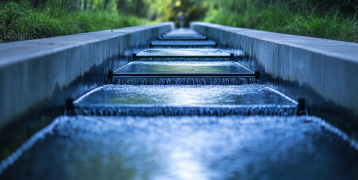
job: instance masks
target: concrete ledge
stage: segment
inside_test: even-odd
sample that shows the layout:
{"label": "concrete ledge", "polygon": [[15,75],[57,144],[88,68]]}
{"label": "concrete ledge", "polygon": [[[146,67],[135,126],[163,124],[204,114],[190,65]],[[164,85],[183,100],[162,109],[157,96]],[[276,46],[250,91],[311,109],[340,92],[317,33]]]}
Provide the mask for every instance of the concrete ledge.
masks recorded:
{"label": "concrete ledge", "polygon": [[[350,113],[350,120],[358,122],[358,44],[346,42],[315,38],[268,32],[256,30],[230,27],[221,25],[198,22],[192,22],[190,26],[201,33],[218,42],[219,47],[226,47],[243,49],[247,56],[252,57],[258,64],[262,71],[268,75],[273,79],[288,83],[297,84],[299,89],[290,95],[299,94],[307,99],[308,106],[321,108],[327,111],[335,110],[332,107],[341,107]],[[319,95],[322,100],[317,100]],[[348,122],[347,127],[351,125]],[[312,94],[316,94],[314,98]]]}
{"label": "concrete ledge", "polygon": [[[73,96],[79,95],[88,90],[104,83],[106,75],[108,69],[113,69],[120,57],[130,56],[132,52],[136,52],[143,48],[147,48],[150,41],[155,39],[160,35],[174,28],[174,23],[168,22],[154,25],[141,26],[96,32],[49,38],[0,44],[0,97],[1,101],[0,108],[0,128],[15,119],[27,113],[28,111],[37,110],[41,108],[55,106],[64,106],[66,98]],[[79,85],[78,82],[83,82],[88,81],[87,85]]]}

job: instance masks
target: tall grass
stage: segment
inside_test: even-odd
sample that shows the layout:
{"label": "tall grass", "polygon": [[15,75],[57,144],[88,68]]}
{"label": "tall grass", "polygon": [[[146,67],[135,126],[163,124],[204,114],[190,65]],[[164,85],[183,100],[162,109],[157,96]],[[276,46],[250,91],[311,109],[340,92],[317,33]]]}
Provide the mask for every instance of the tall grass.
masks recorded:
{"label": "tall grass", "polygon": [[325,12],[314,11],[311,9],[299,9],[293,10],[285,4],[278,1],[275,2],[266,6],[257,6],[249,3],[240,5],[246,5],[240,8],[235,13],[228,11],[225,9],[214,9],[210,11],[204,21],[226,25],[246,28],[250,28],[267,31],[314,37],[338,40],[354,42],[358,42],[358,19],[357,14],[344,14],[339,11],[338,8],[333,8]]}
{"label": "tall grass", "polygon": [[297,14],[292,14],[285,19],[284,24],[276,31],[278,32],[315,37],[338,40],[354,42],[358,42],[358,21],[357,14],[350,16],[344,16],[338,11],[333,11],[332,11],[321,14],[317,14],[313,12],[309,14],[305,15]]}
{"label": "tall grass", "polygon": [[49,6],[38,9],[34,9],[28,2],[22,2],[18,4],[14,2],[10,2],[0,6],[0,42],[8,42],[42,38],[80,33],[110,29],[114,29],[124,27],[145,24],[149,23],[149,21],[138,18],[134,16],[121,15],[116,12],[110,12],[102,10],[90,11],[80,11],[80,10],[72,12],[66,9],[62,4],[54,3]]}

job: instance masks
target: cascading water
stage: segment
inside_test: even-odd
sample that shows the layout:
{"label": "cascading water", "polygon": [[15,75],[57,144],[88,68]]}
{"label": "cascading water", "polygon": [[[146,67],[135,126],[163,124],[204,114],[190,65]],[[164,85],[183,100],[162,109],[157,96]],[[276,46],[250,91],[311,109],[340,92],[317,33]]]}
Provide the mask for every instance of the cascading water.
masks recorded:
{"label": "cascading water", "polygon": [[136,60],[145,61],[231,61],[231,58],[229,57],[161,57],[163,58],[159,57],[154,58],[150,57],[137,57]]}
{"label": "cascading water", "polygon": [[179,78],[173,77],[169,78],[151,77],[115,77],[113,80],[113,84],[126,85],[235,85],[254,84],[258,82],[259,81],[254,78],[215,78],[211,77],[205,78]]}
{"label": "cascading water", "polygon": [[177,106],[152,106],[154,105],[147,106],[143,105],[133,106],[128,106],[102,105],[100,106],[85,106],[83,107],[79,106],[75,108],[73,115],[79,115],[102,116],[140,116],[144,117],[165,116],[217,116],[240,115],[248,116],[252,115],[273,116],[288,116],[297,115],[297,106],[279,105],[263,105],[229,106],[215,106],[197,107],[193,106],[189,107]]}
{"label": "cascading water", "polygon": [[162,85],[151,86],[139,85],[106,85],[84,96],[75,102],[75,109],[74,114],[79,115],[117,116],[147,116],[149,117],[161,115],[168,116],[182,116],[189,115],[206,116],[249,115],[284,116],[297,115],[297,104],[286,97],[276,93],[265,86],[257,85],[244,85],[238,86],[232,85],[228,86],[206,85]]}
{"label": "cascading water", "polygon": [[[307,116],[295,116],[305,111],[297,102],[275,90],[261,84],[255,73],[237,62],[229,61],[235,59],[229,54],[219,49],[202,49],[203,45],[213,46],[217,44],[212,41],[177,41],[182,38],[203,39],[208,38],[190,29],[174,30],[159,38],[174,38],[176,41],[153,41],[152,45],[156,44],[164,47],[187,46],[201,46],[197,49],[150,49],[137,54],[134,59],[144,61],[133,61],[113,71],[121,76],[114,76],[112,84],[99,87],[75,100],[67,111],[69,116],[59,117],[49,126],[37,133],[8,158],[0,163],[0,179],[26,179],[30,180],[45,179],[58,180],[67,179],[71,180],[84,179],[90,180],[107,179],[148,179],[152,180],[171,179],[175,180],[244,179],[357,179],[358,161],[358,144],[340,131],[319,118]],[[196,77],[150,77],[157,73],[167,74],[184,73],[204,73],[214,76]],[[219,77],[220,73],[227,74],[243,73],[246,77]]]}

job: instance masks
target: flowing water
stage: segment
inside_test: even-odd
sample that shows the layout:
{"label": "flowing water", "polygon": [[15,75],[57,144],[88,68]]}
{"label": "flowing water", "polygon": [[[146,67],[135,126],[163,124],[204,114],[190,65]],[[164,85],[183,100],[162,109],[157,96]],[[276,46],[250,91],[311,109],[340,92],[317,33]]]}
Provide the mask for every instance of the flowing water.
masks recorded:
{"label": "flowing water", "polygon": [[114,117],[82,116],[68,117],[59,117],[59,122],[52,132],[40,140],[1,175],[0,179],[50,179],[54,180],[71,179],[84,179],[88,180],[109,179],[151,179],[155,180],[170,179],[174,180],[189,179],[193,180],[262,179],[353,179],[357,176],[357,155],[353,148],[339,136],[331,131],[332,127],[326,125],[321,119],[307,116],[300,117],[294,116],[289,117],[241,116],[215,117]]}
{"label": "flowing water", "polygon": [[138,56],[182,56],[230,56],[230,54],[218,49],[149,49],[147,50],[141,51],[141,52],[136,55]]}
{"label": "flowing water", "polygon": [[126,85],[107,85],[97,89],[90,93],[75,101],[75,113],[85,115],[118,116],[155,116],[159,115],[174,116],[190,115],[207,116],[214,115],[214,116],[237,115],[276,115],[285,116],[297,114],[297,103],[286,97],[273,91],[265,86],[257,85],[227,86],[213,86],[205,85],[187,86],[167,85],[163,86],[159,85],[154,86]]}
{"label": "flowing water", "polygon": [[210,77],[186,78],[168,77],[164,78],[156,77],[116,77],[112,80],[114,84],[127,85],[236,85],[253,84],[259,81],[254,78],[232,78],[214,77]]}
{"label": "flowing water", "polygon": [[[263,85],[254,77],[217,77],[219,73],[254,74],[253,70],[248,69],[238,62],[233,62],[228,52],[218,49],[205,49],[201,46],[206,43],[216,43],[208,41],[177,41],[153,41],[151,45],[172,46],[197,46],[201,48],[185,49],[148,49],[137,54],[136,60],[118,68],[113,72],[127,76],[113,77],[113,84],[104,85],[85,94],[73,102],[74,110],[68,110],[67,114],[73,116],[61,116],[50,125],[34,135],[15,152],[0,163],[0,180],[20,179],[33,180],[44,179],[59,180],[68,179],[105,180],[109,179],[138,180],[144,179],[157,180],[169,179],[174,180],[228,180],[232,179],[243,180],[260,179],[264,180],[297,179],[313,180],[320,179],[358,179],[358,144],[343,133],[319,118],[308,116],[297,116],[299,110],[297,102],[277,91]],[[190,29],[180,29],[169,32],[162,37],[175,39],[205,37]],[[214,76],[204,77],[150,77],[156,73],[203,73]],[[242,53],[238,50],[229,50],[237,55]],[[130,77],[134,74],[142,74],[142,77]]]}
{"label": "flowing water", "polygon": [[208,40],[206,41],[162,41],[156,40],[151,42],[152,46],[194,46],[192,47],[199,46],[214,46],[217,44],[213,41]]}
{"label": "flowing water", "polygon": [[226,62],[218,61],[201,62],[195,61],[177,61],[173,62],[167,61],[168,62],[148,61],[135,61],[131,62],[114,72],[117,73],[188,73],[186,72],[195,73],[236,73],[251,74],[255,73],[236,62],[230,61],[224,61]]}

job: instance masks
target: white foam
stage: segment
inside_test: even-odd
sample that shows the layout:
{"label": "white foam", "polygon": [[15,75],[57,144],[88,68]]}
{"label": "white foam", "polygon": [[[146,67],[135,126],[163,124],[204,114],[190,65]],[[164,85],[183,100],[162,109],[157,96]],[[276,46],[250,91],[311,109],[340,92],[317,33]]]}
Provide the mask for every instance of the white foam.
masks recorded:
{"label": "white foam", "polygon": [[107,86],[105,85],[100,87],[99,87],[92,90],[88,92],[82,96],[78,98],[78,99],[73,102],[74,104],[79,102],[83,99],[91,94],[104,88],[105,87]]}
{"label": "white foam", "polygon": [[298,102],[297,102],[289,97],[280,92],[269,87],[264,87],[280,95],[286,99],[292,102],[293,103],[298,105]]}

